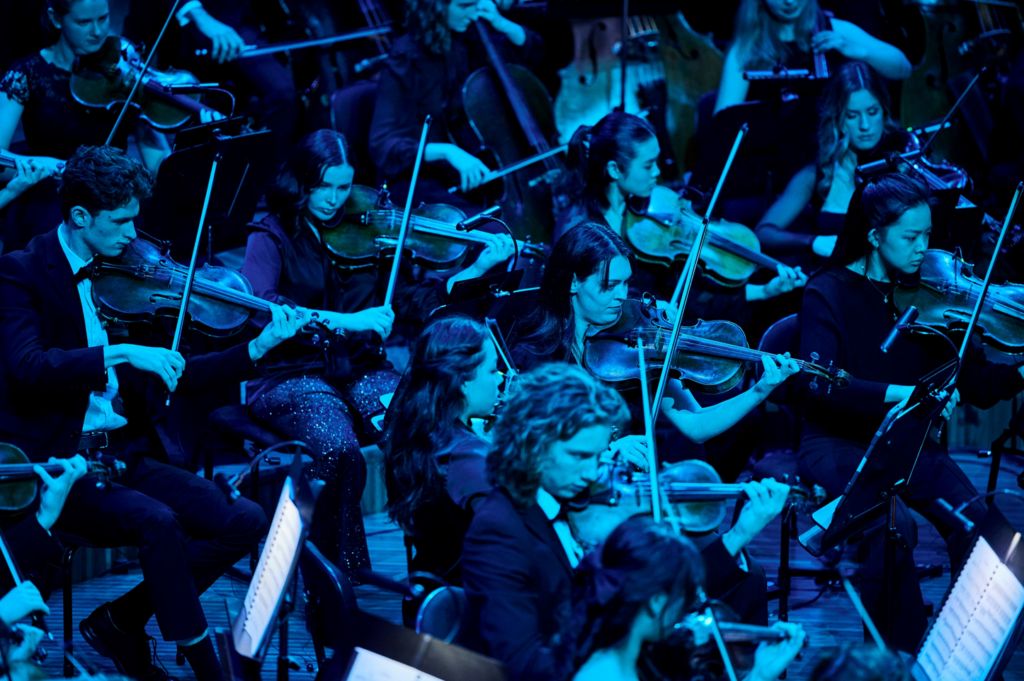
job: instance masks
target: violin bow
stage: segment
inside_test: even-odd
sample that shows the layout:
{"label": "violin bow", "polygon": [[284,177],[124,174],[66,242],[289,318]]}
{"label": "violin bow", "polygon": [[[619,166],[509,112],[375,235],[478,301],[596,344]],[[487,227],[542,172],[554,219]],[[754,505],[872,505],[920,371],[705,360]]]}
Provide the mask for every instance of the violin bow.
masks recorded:
{"label": "violin bow", "polygon": [[[5,537],[0,531],[0,551],[8,568],[15,586],[20,586],[24,581],[19,568],[10,550]],[[52,642],[53,637],[42,614],[37,612],[32,615],[32,619],[33,625],[42,630]]]}
{"label": "violin bow", "polygon": [[428,135],[432,120],[431,116],[427,115],[424,122],[418,147],[404,211],[401,224],[383,306],[390,307],[392,303],[401,263],[401,256],[408,234],[415,190],[423,159]]}
{"label": "violin bow", "polygon": [[[748,124],[744,123],[740,128],[708,205],[693,246],[670,302],[670,306],[677,310],[677,315],[666,353],[652,407],[652,421],[657,418],[668,380],[669,370],[675,355],[684,317],[684,312],[695,275],[700,253],[708,238],[711,217],[722,188],[742,142],[749,130]],[[641,383],[646,379],[641,374]]]}
{"label": "violin bow", "polygon": [[638,361],[641,380],[642,401],[643,407],[645,431],[650,472],[652,511],[655,523],[662,522],[661,493],[658,476],[658,460],[656,448],[656,440],[654,434],[654,423],[650,401],[649,388],[646,378],[646,360],[645,353],[646,347],[642,337],[638,336],[637,341]]}
{"label": "violin bow", "polygon": [[156,40],[152,46],[143,67],[135,81],[104,144],[110,146],[138,90],[142,84],[149,70],[152,61],[171,21],[177,13],[180,0],[175,0]]}

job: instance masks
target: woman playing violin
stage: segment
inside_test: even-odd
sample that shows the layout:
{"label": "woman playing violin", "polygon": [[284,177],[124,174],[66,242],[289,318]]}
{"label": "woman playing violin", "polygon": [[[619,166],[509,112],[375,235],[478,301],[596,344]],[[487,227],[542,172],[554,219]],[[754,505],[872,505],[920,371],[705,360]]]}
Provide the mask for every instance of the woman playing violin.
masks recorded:
{"label": "woman playing violin", "polygon": [[[625,231],[631,202],[649,198],[658,186],[660,146],[654,129],[646,120],[631,114],[613,111],[594,126],[581,126],[569,142],[567,180],[561,188],[572,204],[558,216],[554,236],[555,242],[571,228],[584,221],[605,224],[621,237]],[[748,301],[769,299],[803,285],[807,278],[798,268],[780,267],[777,275],[764,285],[746,284],[738,290],[728,290],[709,281],[702,281],[687,309],[689,317],[727,319],[743,324],[750,319]],[[638,263],[631,284],[636,293],[651,293],[664,302],[671,298],[674,280],[663,265]],[[681,210],[690,210],[681,200]]]}
{"label": "woman playing violin", "polygon": [[486,475],[486,457],[491,444],[471,429],[470,420],[492,414],[501,378],[497,368],[497,352],[485,326],[464,316],[447,317],[428,325],[417,340],[406,378],[389,407],[385,463],[389,517],[413,537],[416,550],[412,569],[430,572],[455,585],[461,585],[461,542],[476,506],[492,489]]}
{"label": "woman playing violin", "polygon": [[[856,185],[855,174],[857,166],[883,157],[886,152],[901,152],[906,145],[906,135],[892,117],[889,92],[880,75],[865,62],[852,61],[839,66],[823,92],[820,107],[817,160],[796,173],[778,199],[763,216],[756,228],[756,232],[766,252],[782,256],[798,254],[807,264],[812,264],[810,254],[825,258],[831,255],[844,223],[847,210]],[[805,217],[808,205],[812,208],[810,218]]]}
{"label": "woman playing violin", "polygon": [[[105,110],[87,110],[74,102],[70,86],[73,65],[77,57],[96,53],[106,41],[109,29],[108,0],[47,0],[44,22],[57,36],[53,44],[15,62],[0,81],[0,150],[9,151],[18,123],[22,123],[30,157],[29,173],[20,173],[19,188],[31,180],[38,181],[58,175],[64,159],[69,159],[80,145],[103,145],[117,116]],[[56,208],[56,182],[50,181],[22,199],[22,208],[9,214],[4,246],[6,252],[22,248],[34,234],[55,228],[62,220]],[[145,166],[153,173],[170,150],[165,138],[141,123],[135,127],[139,151]],[[127,128],[123,128],[112,144],[127,149]],[[0,180],[10,180],[15,172],[8,170],[0,175]]]}
{"label": "woman playing violin", "polygon": [[[250,382],[247,397],[251,415],[283,434],[309,442],[318,458],[316,475],[328,484],[319,497],[312,535],[313,542],[343,569],[352,570],[369,565],[359,504],[365,482],[365,465],[359,449],[359,439],[367,437],[371,416],[383,411],[381,396],[394,392],[399,377],[384,358],[382,339],[389,337],[396,316],[390,307],[380,306],[388,276],[380,278],[376,267],[344,272],[333,265],[330,252],[322,245],[322,231],[337,229],[355,176],[344,137],[332,130],[319,130],[302,138],[266,195],[271,214],[251,226],[242,272],[252,285],[254,294],[270,301],[286,300],[315,312],[319,319],[344,337],[335,337],[327,350],[296,348],[294,355],[280,358],[285,367],[263,380]],[[488,235],[490,243],[471,266],[446,280],[431,278],[417,285],[402,275],[395,297],[398,317],[420,322],[444,301],[454,282],[478,276],[512,256],[511,240]]]}
{"label": "woman playing violin", "polygon": [[[892,327],[897,314],[892,294],[899,282],[911,280],[918,274],[928,243],[932,225],[928,188],[904,174],[885,174],[870,179],[853,194],[844,230],[831,257],[807,285],[802,306],[800,349],[803,358],[816,352],[819,362],[843,367],[856,377],[846,389],[832,390],[812,383],[808,395],[807,421],[799,451],[800,475],[822,486],[833,496],[842,494],[883,418],[892,406],[908,399],[919,379],[951,358],[951,348],[940,339],[916,334],[903,337],[885,354],[879,348]],[[939,497],[955,507],[970,500],[977,492],[959,466],[933,441],[927,441],[909,484],[897,499],[897,525],[904,538],[915,536],[907,506],[924,515],[945,538],[954,574],[964,558],[971,536],[949,526],[932,508]],[[962,395],[968,402],[985,409],[1024,390],[1024,368],[988,362],[977,347],[969,351],[958,383],[959,392],[953,394],[943,414],[947,419]],[[896,608],[892,647],[911,652],[917,645],[927,623],[911,547],[896,549]],[[861,587],[865,605],[878,623],[884,620],[882,597],[883,539],[880,532],[859,551],[864,563]],[[976,501],[963,511],[975,524],[981,521],[987,507]]]}
{"label": "woman playing violin", "polygon": [[387,180],[399,203],[404,200],[424,119],[428,114],[434,118],[424,156],[425,165],[417,184],[417,198],[427,202],[460,204],[459,208],[472,208],[470,203],[446,191],[450,186],[459,186],[463,192],[477,187],[489,170],[483,162],[451,141],[450,136],[463,124],[461,89],[470,73],[488,64],[486,53],[475,31],[470,30],[474,21],[484,20],[496,33],[496,45],[507,61],[522,62],[531,67],[538,65],[544,53],[542,41],[536,34],[502,16],[492,0],[406,0],[407,33],[396,41],[381,72],[369,142],[370,157],[378,169],[379,177]]}
{"label": "woman playing violin", "polygon": [[[896,47],[875,38],[855,24],[838,19],[825,20],[817,0],[742,0],[736,15],[733,41],[726,54],[715,106],[715,112],[756,97],[749,97],[750,82],[744,79],[743,71],[772,69],[777,63],[789,69],[813,69],[813,55],[836,52],[841,58],[865,61],[887,79],[900,80],[909,77],[912,67],[905,55]],[[816,30],[816,26],[823,26],[827,21],[832,25],[828,30]]]}
{"label": "woman playing violin", "polygon": [[[701,558],[692,544],[665,524],[655,524],[649,517],[635,516],[619,525],[600,548],[586,555],[578,569],[578,581],[574,594],[571,627],[558,651],[567,667],[574,670],[573,681],[631,681],[639,678],[638,667],[645,646],[665,640],[673,633],[675,625],[697,606],[701,597],[705,571]],[[776,679],[803,647],[804,633],[800,625],[780,622],[774,626],[787,632],[791,637],[774,645],[760,644],[754,667],[746,678],[752,681]],[[679,679],[681,669],[664,670]],[[681,668],[686,664],[683,660],[674,659]]]}

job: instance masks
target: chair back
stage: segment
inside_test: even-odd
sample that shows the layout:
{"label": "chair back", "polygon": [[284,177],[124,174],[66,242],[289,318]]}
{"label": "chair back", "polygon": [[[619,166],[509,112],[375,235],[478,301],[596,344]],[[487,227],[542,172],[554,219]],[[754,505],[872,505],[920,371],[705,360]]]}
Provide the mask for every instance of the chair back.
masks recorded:
{"label": "chair back", "polygon": [[337,90],[331,96],[330,109],[332,129],[346,136],[355,171],[354,183],[372,187],[376,185],[376,169],[370,158],[368,146],[369,133],[374,113],[377,88],[377,82],[368,80],[360,80]]}
{"label": "chair back", "polygon": [[318,652],[324,648],[337,649],[340,645],[345,623],[358,609],[353,589],[348,579],[337,566],[324,557],[312,542],[306,541],[298,565],[306,597],[306,606],[305,611],[307,626]]}
{"label": "chair back", "polygon": [[[765,332],[758,345],[758,350],[772,354],[784,354],[788,352],[794,357],[798,356],[797,338],[799,329],[799,320],[797,314],[792,314],[773,323]],[[767,399],[778,405],[791,405],[796,401],[798,392],[794,376],[774,390]],[[763,366],[757,365],[756,372],[758,379],[763,372]]]}
{"label": "chair back", "polygon": [[468,601],[463,589],[458,587],[446,586],[434,590],[425,598],[420,607],[415,623],[415,632],[423,634],[428,634],[447,643],[457,643],[468,608]]}

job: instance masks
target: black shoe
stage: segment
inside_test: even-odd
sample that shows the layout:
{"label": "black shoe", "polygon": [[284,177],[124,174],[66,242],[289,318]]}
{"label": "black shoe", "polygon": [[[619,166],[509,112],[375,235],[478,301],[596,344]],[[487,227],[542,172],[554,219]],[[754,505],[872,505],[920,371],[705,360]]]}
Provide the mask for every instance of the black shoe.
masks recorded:
{"label": "black shoe", "polygon": [[112,660],[120,674],[140,681],[176,681],[174,677],[170,677],[165,670],[154,665],[150,645],[150,637],[143,632],[139,634],[131,634],[121,631],[114,625],[109,612],[109,603],[105,603],[80,623],[79,629],[86,642],[99,654]]}

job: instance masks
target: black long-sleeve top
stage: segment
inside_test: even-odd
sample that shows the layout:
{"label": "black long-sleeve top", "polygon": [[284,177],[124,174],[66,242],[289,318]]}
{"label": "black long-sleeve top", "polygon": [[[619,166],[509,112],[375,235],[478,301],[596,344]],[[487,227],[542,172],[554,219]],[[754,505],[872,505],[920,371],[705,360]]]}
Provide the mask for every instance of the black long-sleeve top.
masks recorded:
{"label": "black long-sleeve top", "polygon": [[[892,283],[874,282],[841,266],[828,270],[812,278],[805,289],[801,314],[800,357],[811,361],[811,353],[817,353],[817,364],[830,365],[849,371],[853,378],[848,388],[830,388],[826,381],[819,379],[807,391],[808,435],[819,434],[868,443],[892,405],[885,404],[884,397],[889,385],[914,385],[925,375],[953,357],[952,348],[939,338],[906,333],[886,355],[879,349],[894,324],[897,314],[892,295],[885,301],[884,297],[893,287]],[[1024,379],[1013,365],[993,363],[985,359],[980,347],[975,345],[969,352],[957,386],[963,400],[983,409],[1024,390]]]}
{"label": "black long-sleeve top", "polygon": [[[450,50],[441,55],[429,52],[407,34],[396,41],[381,72],[369,140],[369,152],[381,178],[393,181],[407,177],[411,174],[424,120],[428,114],[434,118],[427,141],[431,143],[451,143],[447,133],[455,134],[465,126],[461,92],[466,79],[477,69],[488,64],[486,53],[474,28],[464,33],[452,33]],[[544,54],[543,42],[538,35],[526,28],[526,42],[520,47],[513,47],[503,35],[493,31],[495,47],[510,62],[532,68],[539,64]],[[452,171],[445,162],[425,163],[422,172],[424,177],[438,176],[449,179]],[[455,185],[459,176],[454,174]]]}

